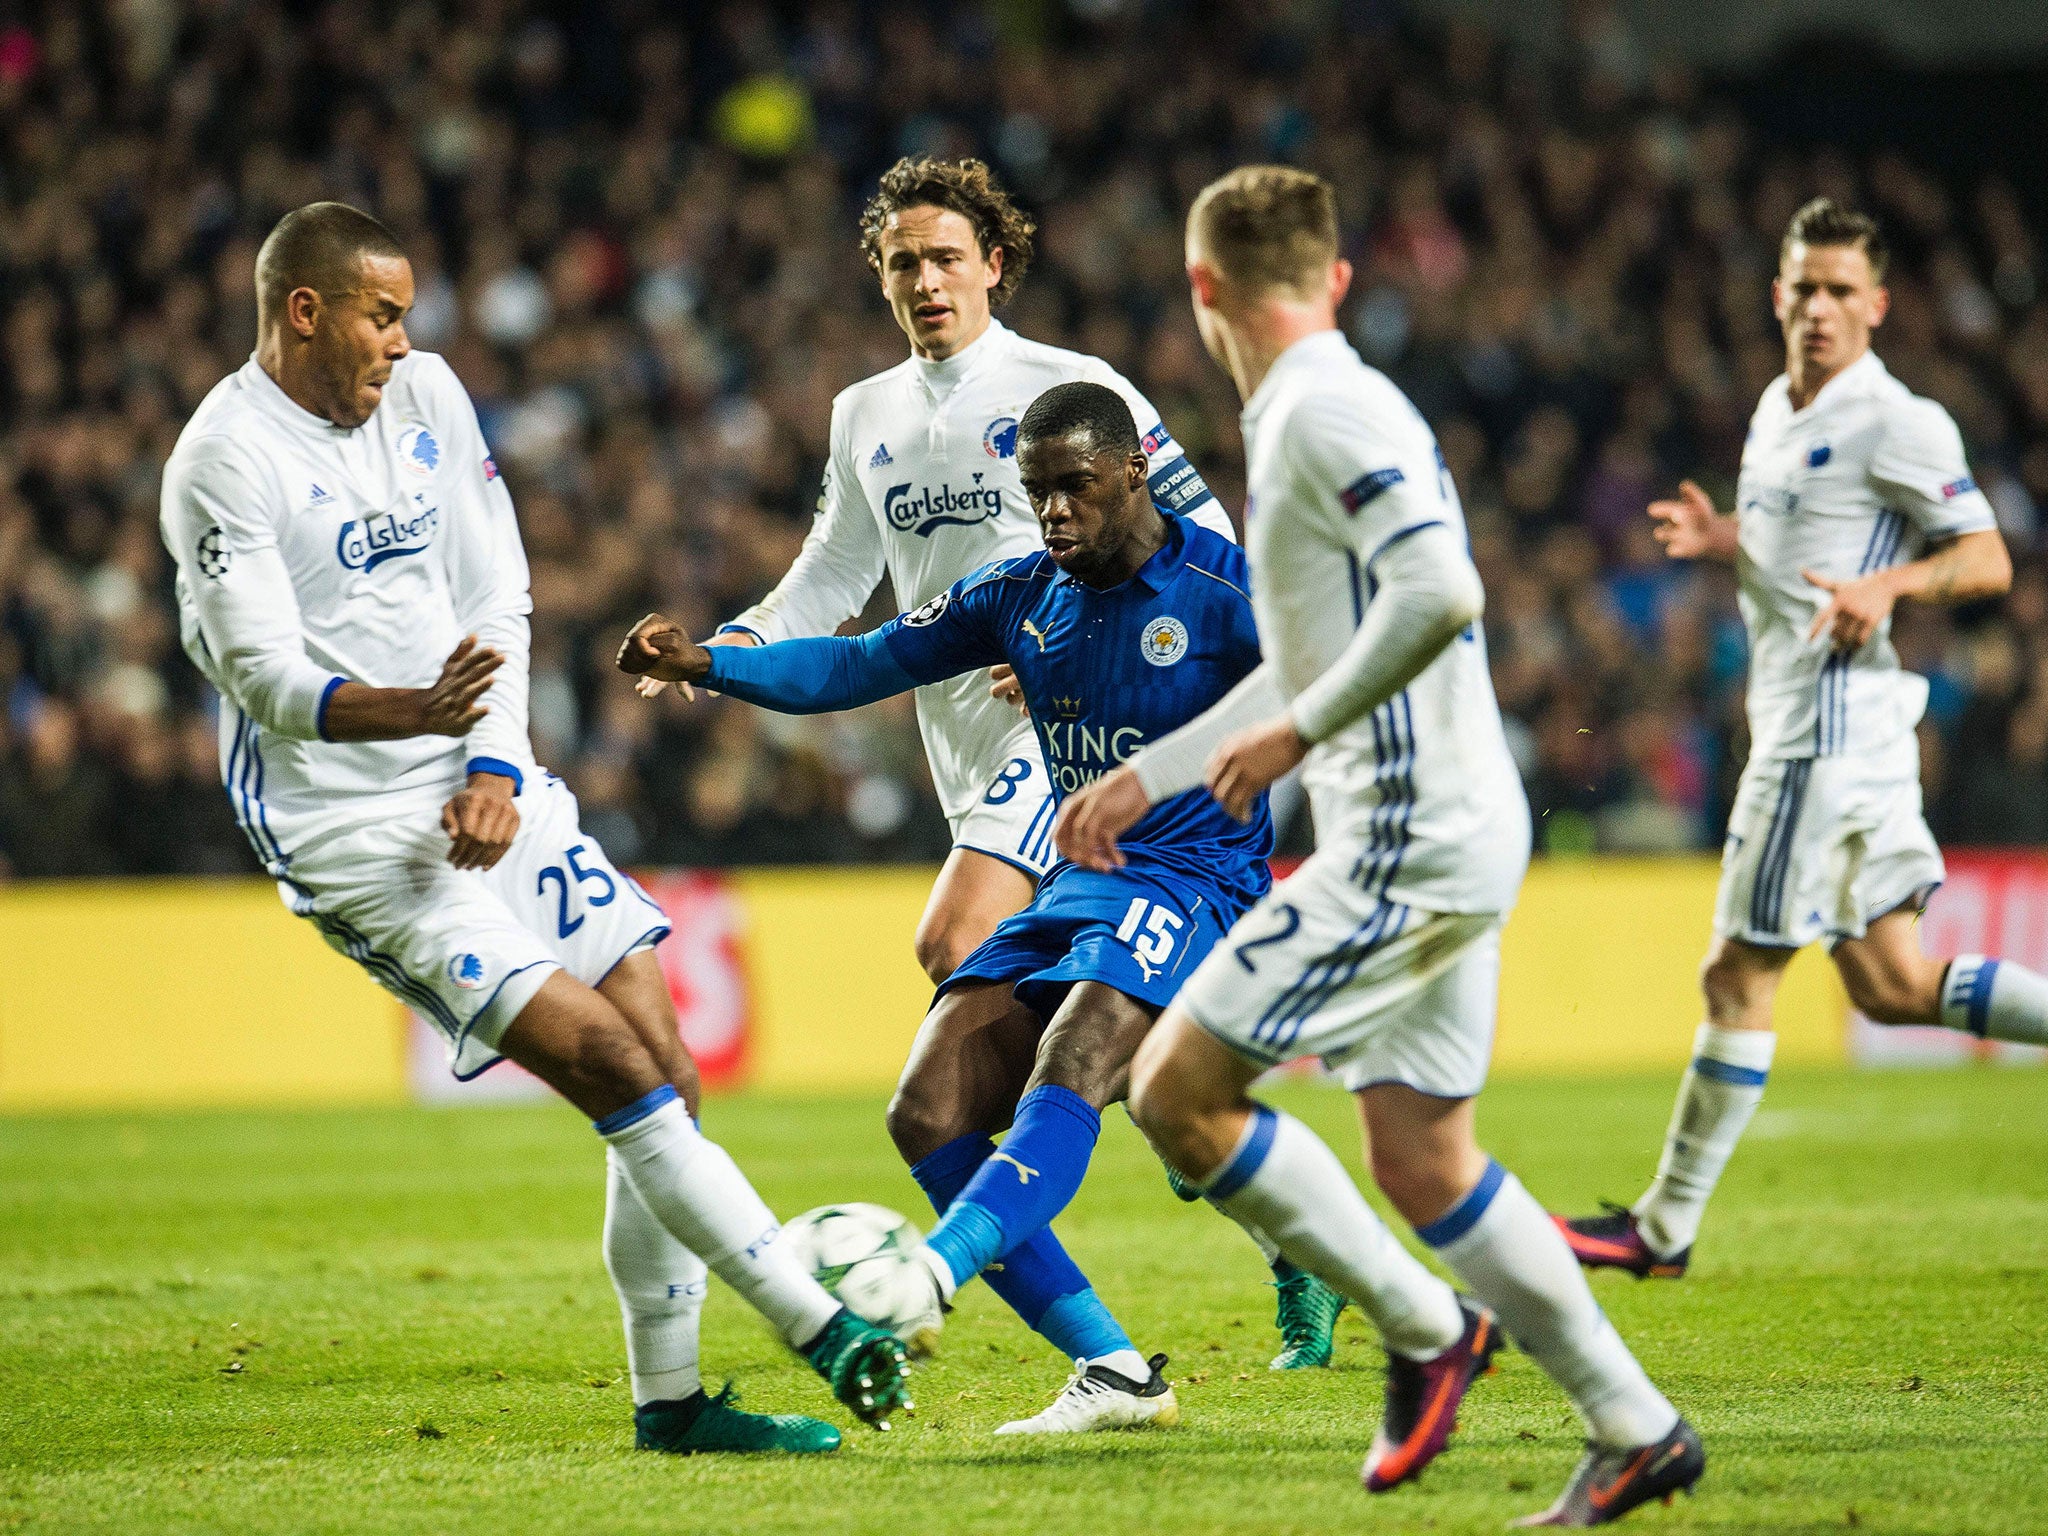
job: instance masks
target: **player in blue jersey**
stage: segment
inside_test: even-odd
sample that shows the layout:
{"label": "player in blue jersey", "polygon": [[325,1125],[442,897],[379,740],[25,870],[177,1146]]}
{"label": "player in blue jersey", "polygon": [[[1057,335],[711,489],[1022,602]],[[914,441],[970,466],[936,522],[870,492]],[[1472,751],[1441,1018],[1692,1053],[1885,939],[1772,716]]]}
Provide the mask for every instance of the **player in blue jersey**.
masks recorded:
{"label": "player in blue jersey", "polygon": [[[998,1433],[1060,1433],[1175,1422],[1179,1410],[1161,1373],[1165,1356],[1143,1357],[1056,1243],[1048,1226],[1078,1190],[1098,1135],[1100,1110],[1125,1095],[1131,1056],[1183,980],[1227,929],[1270,885],[1271,827],[1262,798],[1242,824],[1198,788],[1154,805],[1122,843],[1122,867],[1100,873],[1058,863],[1025,909],[1005,920],[942,984],[911,1056],[933,1043],[981,1032],[1011,1071],[981,1074],[965,1091],[974,1124],[913,1170],[944,1212],[926,1247],[943,1298],[999,1259],[1012,1283],[1020,1266],[1043,1273],[1043,1311],[1011,1299],[1026,1322],[1055,1342],[1079,1340],[1076,1371],[1051,1407]],[[1036,836],[1050,839],[1056,800],[1107,773],[1142,746],[1204,713],[1259,663],[1242,550],[1217,534],[1154,507],[1138,430],[1122,397],[1100,384],[1071,381],[1040,394],[1022,418],[1017,445],[1021,477],[1046,543],[1043,552],[991,563],[913,611],[862,637],[792,640],[755,649],[704,649],[659,615],[642,621],[621,648],[626,671],[697,684],[787,713],[840,710],[1001,662],[1015,669],[1055,791]],[[1000,1152],[990,1136],[1009,1126]]]}

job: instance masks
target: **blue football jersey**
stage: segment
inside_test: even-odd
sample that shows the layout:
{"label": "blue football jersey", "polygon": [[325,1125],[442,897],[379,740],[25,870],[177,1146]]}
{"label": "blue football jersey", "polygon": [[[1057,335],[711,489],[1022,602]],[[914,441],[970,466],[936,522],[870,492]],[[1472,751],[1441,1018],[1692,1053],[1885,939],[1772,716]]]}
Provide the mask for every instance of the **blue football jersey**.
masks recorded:
{"label": "blue football jersey", "polygon": [[[743,700],[793,714],[844,709],[963,673],[1006,662],[1017,671],[1057,799],[1081,788],[1211,707],[1260,663],[1245,556],[1237,544],[1193,522],[1168,514],[1168,540],[1135,575],[1113,589],[1097,590],[1064,573],[1043,551],[986,565],[911,612],[858,637],[788,640],[757,648],[711,648],[705,686]],[[1233,821],[1203,788],[1155,804],[1120,842],[1129,859],[1200,882],[1248,904],[1268,888],[1272,829],[1263,795],[1248,823]]]}
{"label": "blue football jersey", "polygon": [[[1169,541],[1132,577],[1115,588],[1098,590],[1063,572],[1044,551],[991,564],[968,576],[939,598],[875,631],[903,671],[920,682],[1005,661],[1015,670],[1030,710],[1056,800],[1079,789],[1214,705],[1261,661],[1240,546],[1192,522],[1169,516]],[[1120,841],[1128,857],[1246,892],[1249,900],[1264,890],[1274,834],[1263,797],[1249,823],[1239,824],[1202,788],[1155,804]]]}

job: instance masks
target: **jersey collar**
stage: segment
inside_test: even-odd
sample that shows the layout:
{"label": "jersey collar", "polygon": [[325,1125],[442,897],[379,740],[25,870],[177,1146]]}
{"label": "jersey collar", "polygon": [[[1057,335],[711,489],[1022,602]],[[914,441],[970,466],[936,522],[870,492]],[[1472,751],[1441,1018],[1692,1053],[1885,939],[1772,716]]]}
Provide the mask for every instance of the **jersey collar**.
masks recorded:
{"label": "jersey collar", "polygon": [[[1864,354],[1829,380],[1806,406],[1793,412],[1793,416],[1803,418],[1839,399],[1861,393],[1876,382],[1878,378],[1888,375],[1888,371],[1875,352],[1867,349]],[[1789,374],[1785,378],[1789,404]]]}
{"label": "jersey collar", "polygon": [[1007,349],[1007,344],[1012,333],[992,316],[985,332],[966,347],[947,359],[935,361],[922,358],[913,353],[911,359],[919,382],[933,398],[949,397]]}
{"label": "jersey collar", "polygon": [[1167,541],[1132,576],[1116,586],[1105,589],[1091,587],[1069,573],[1059,572],[1054,586],[1070,586],[1087,593],[1107,595],[1124,591],[1135,585],[1141,585],[1156,594],[1163,591],[1177,578],[1189,559],[1187,522],[1178,515],[1161,512],[1167,524]]}
{"label": "jersey collar", "polygon": [[1252,396],[1244,405],[1242,415],[1246,423],[1254,420],[1266,407],[1282,386],[1282,380],[1296,371],[1326,367],[1338,359],[1355,356],[1348,341],[1340,330],[1330,329],[1311,333],[1291,344],[1275,358]]}
{"label": "jersey collar", "polygon": [[254,404],[267,415],[291,430],[323,440],[349,436],[355,429],[339,427],[327,419],[307,411],[290,398],[259,363],[253,352],[239,372],[245,388]]}

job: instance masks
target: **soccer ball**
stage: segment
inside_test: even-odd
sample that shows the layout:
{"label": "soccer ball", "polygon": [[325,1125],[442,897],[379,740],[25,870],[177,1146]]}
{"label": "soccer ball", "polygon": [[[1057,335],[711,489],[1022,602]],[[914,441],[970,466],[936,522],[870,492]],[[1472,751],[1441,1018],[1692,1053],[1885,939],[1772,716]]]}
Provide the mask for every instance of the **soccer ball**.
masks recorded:
{"label": "soccer ball", "polygon": [[931,1272],[919,1254],[924,1242],[917,1228],[900,1213],[869,1202],[817,1207],[790,1220],[783,1228],[783,1238],[823,1287],[860,1318],[892,1332],[919,1358],[935,1351],[943,1318]]}

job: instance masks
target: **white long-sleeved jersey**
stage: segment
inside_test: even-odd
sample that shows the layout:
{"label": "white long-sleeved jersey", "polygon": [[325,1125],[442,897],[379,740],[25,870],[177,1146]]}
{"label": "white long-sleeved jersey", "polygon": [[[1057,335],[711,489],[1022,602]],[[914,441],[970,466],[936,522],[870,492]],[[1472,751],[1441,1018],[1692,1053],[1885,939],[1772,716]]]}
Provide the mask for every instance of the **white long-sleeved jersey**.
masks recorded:
{"label": "white long-sleeved jersey", "polygon": [[[1108,365],[1093,357],[1030,341],[993,320],[985,334],[953,357],[936,363],[914,357],[841,392],[833,402],[829,457],[813,529],[792,568],[768,596],[725,627],[750,631],[765,642],[831,634],[863,609],[886,570],[901,610],[915,610],[985,563],[1042,548],[1040,531],[1021,484],[1015,456],[1017,426],[1031,402],[1046,389],[1070,381],[1096,382],[1116,390],[1130,406],[1150,461],[1153,500],[1235,540],[1228,517],[1143,396]],[[1039,756],[1030,728],[1009,706],[989,697],[985,677],[971,673],[916,690],[920,728],[941,807],[956,827],[1010,758]]]}
{"label": "white long-sleeved jersey", "polygon": [[1793,411],[1785,375],[1767,387],[1752,418],[1738,483],[1740,605],[1751,645],[1747,706],[1754,757],[1796,758],[1882,750],[1915,728],[1926,706],[1927,682],[1904,669],[1890,639],[1890,619],[1855,653],[1835,652],[1828,637],[1809,642],[1807,633],[1829,596],[1801,573],[1847,579],[1919,558],[1929,544],[1996,526],[1994,511],[1969,472],[1958,428],[1940,404],[1914,395],[1869,352],[1825,384],[1804,409]]}
{"label": "white long-sleeved jersey", "polygon": [[[1465,540],[1462,507],[1430,428],[1399,388],[1360,359],[1340,332],[1326,331],[1299,340],[1276,360],[1242,414],[1249,482],[1246,545],[1262,651],[1285,700],[1294,700],[1342,657],[1375,594],[1378,556],[1420,530],[1440,526]],[[1369,892],[1430,911],[1501,912],[1513,906],[1527,862],[1531,837],[1527,801],[1505,739],[1481,635],[1476,625],[1446,647],[1391,700],[1313,747],[1303,768],[1320,844],[1355,838],[1362,848],[1356,877]]]}
{"label": "white long-sleeved jersey", "polygon": [[[471,763],[524,781],[535,771],[527,726],[529,577],[511,500],[486,449],[469,396],[442,357],[416,351],[397,363],[376,412],[360,428],[344,429],[301,409],[252,359],[214,388],[185,427],[164,471],[161,531],[174,560],[183,647],[222,696],[220,743],[224,782],[244,830],[271,872],[282,876],[294,852],[336,832],[373,821],[430,816],[463,784]],[[322,734],[326,703],[344,680],[380,687],[430,687],[454,645],[471,632],[506,658],[483,700],[488,712],[465,739],[434,735],[396,741],[333,743]]]}

